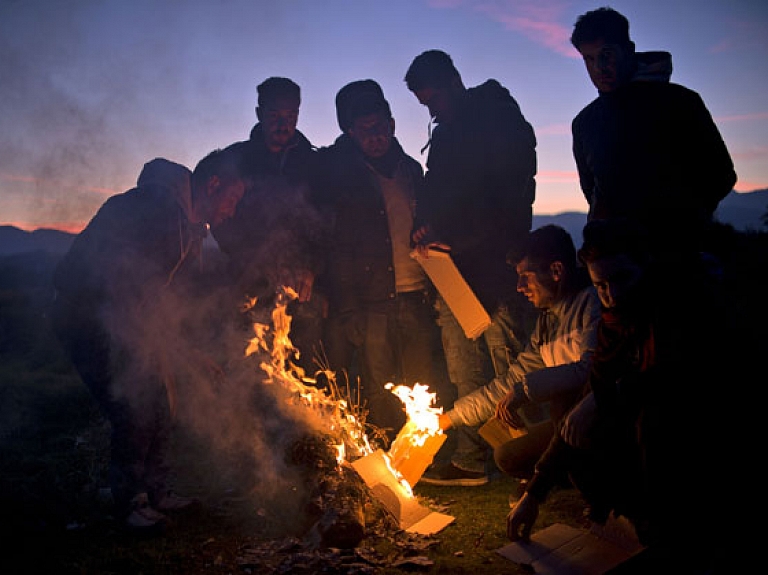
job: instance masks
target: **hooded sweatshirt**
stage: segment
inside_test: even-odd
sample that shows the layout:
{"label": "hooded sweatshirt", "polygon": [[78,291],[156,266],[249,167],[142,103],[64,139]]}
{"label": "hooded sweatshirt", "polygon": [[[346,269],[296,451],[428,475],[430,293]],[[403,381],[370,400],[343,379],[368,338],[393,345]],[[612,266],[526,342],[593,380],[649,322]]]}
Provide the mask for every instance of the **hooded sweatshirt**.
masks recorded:
{"label": "hooded sweatshirt", "polygon": [[75,239],[70,249],[58,265],[54,275],[54,283],[58,298],[69,302],[79,309],[81,313],[99,313],[107,306],[115,306],[127,309],[144,302],[149,290],[158,289],[169,282],[181,264],[188,264],[192,259],[191,254],[198,253],[202,237],[199,226],[191,225],[195,219],[191,205],[190,170],[183,166],[158,157],[144,165],[135,188],[108,199],[85,228]]}
{"label": "hooded sweatshirt", "polygon": [[425,199],[417,206],[417,226],[426,223],[430,225],[436,239],[451,246],[453,260],[488,312],[492,314],[498,303],[515,290],[514,275],[506,264],[506,254],[513,245],[527,234],[531,227],[533,202],[535,197],[536,141],[533,129],[523,116],[517,103],[505,87],[492,78],[481,85],[468,89],[460,109],[452,123],[437,125],[433,131],[427,163]]}

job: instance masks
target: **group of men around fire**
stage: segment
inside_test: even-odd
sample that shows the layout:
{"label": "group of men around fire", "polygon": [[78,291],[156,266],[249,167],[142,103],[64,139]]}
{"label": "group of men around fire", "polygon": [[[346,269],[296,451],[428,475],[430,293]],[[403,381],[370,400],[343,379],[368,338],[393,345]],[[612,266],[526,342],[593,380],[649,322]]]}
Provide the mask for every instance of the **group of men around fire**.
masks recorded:
{"label": "group of men around fire", "polygon": [[[233,299],[253,298],[266,313],[281,286],[293,288],[291,338],[302,353],[296,360],[311,375],[321,364],[357,383],[373,434],[386,445],[406,421],[400,400],[384,388],[386,383],[432,383],[445,410],[439,426],[453,437],[451,453],[423,474],[423,483],[472,487],[487,483],[494,467],[522,479],[525,490],[508,515],[509,539],[528,539],[546,493],[555,485],[576,485],[588,503],[592,520],[603,524],[610,515],[628,517],[647,552],[621,572],[646,572],[648,565],[673,564],[683,572],[706,572],[718,558],[718,533],[697,498],[711,487],[706,445],[697,435],[696,415],[713,412],[720,365],[693,360],[705,334],[728,328],[718,306],[722,270],[707,240],[714,210],[737,181],[730,156],[704,104],[695,92],[669,82],[671,59],[667,52],[636,53],[625,17],[603,7],[580,16],[571,39],[600,95],[573,120],[573,151],[590,216],[579,251],[565,229],[550,225],[531,231],[536,169],[536,135],[507,88],[492,79],[468,89],[447,53],[430,49],[415,58],[404,76],[407,87],[428,110],[433,122],[425,171],[398,143],[392,112],[380,85],[372,79],[355,80],[339,90],[335,102],[340,135],[331,145],[318,149],[297,129],[301,88],[290,79],[272,76],[258,86],[257,119],[248,139],[210,153],[193,170],[159,157],[145,164],[135,188],[108,200],[78,237],[56,272],[55,328],[83,379],[112,425],[110,482],[118,511],[133,528],[153,527],[192,502],[168,489],[166,454],[174,408],[165,358],[136,352],[167,291],[193,291],[204,237],[209,229],[226,258]],[[429,258],[429,249],[446,250],[492,319],[482,336],[470,339],[412,254],[414,250]],[[495,449],[492,456],[476,429],[492,417],[527,433]],[[670,290],[669,283],[691,285],[682,304]],[[540,423],[525,428],[534,412]]]}

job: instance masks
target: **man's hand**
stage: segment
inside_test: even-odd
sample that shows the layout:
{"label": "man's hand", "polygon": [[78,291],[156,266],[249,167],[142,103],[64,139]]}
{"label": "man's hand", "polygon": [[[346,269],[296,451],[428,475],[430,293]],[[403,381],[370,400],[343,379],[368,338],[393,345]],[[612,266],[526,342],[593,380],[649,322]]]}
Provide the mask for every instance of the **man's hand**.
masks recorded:
{"label": "man's hand", "polygon": [[431,248],[435,248],[444,251],[450,251],[450,246],[441,242],[435,241],[427,241],[427,239],[431,233],[431,230],[429,226],[421,226],[413,231],[411,238],[415,248],[421,257],[428,258],[428,250]]}
{"label": "man's hand", "polygon": [[571,446],[577,448],[586,448],[588,444],[589,431],[593,425],[596,413],[596,405],[593,393],[589,393],[577,404],[572,409],[565,417],[560,432],[562,439]]}
{"label": "man's hand", "polygon": [[518,540],[529,541],[532,528],[539,514],[539,503],[535,498],[526,492],[513,508],[509,512],[507,518],[507,537],[513,542]]}
{"label": "man's hand", "polygon": [[525,393],[522,383],[516,382],[513,387],[505,397],[497,403],[495,414],[496,418],[514,429],[521,429],[525,428],[525,423],[517,412],[517,409],[530,401]]}
{"label": "man's hand", "polygon": [[452,423],[449,416],[445,413],[443,413],[438,415],[438,422],[439,426],[442,431],[446,431],[452,427]]}

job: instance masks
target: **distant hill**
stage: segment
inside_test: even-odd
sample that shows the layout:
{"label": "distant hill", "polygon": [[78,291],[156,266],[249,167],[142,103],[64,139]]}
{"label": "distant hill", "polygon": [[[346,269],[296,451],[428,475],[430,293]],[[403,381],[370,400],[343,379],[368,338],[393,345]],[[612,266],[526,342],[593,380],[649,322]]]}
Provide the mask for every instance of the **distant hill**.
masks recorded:
{"label": "distant hill", "polygon": [[[739,231],[768,231],[768,226],[762,223],[762,218],[768,211],[768,189],[742,193],[733,191],[722,200],[715,213],[715,218],[722,223],[729,224]],[[553,223],[561,226],[570,233],[578,247],[581,243],[581,231],[586,222],[586,213],[578,212],[564,212],[559,214],[549,215],[534,215],[533,222],[533,229],[546,224]]]}
{"label": "distant hill", "polygon": [[768,213],[768,189],[740,193],[733,191],[722,200],[715,213],[715,217],[721,222],[733,225],[737,229],[743,231],[764,231],[768,229],[762,221],[762,217]]}
{"label": "distant hill", "polygon": [[[761,218],[768,212],[768,189],[742,193],[733,191],[722,201],[715,213],[715,217],[721,222],[728,224],[741,231],[764,231],[768,229],[763,223]],[[75,235],[55,229],[40,229],[28,232],[13,226],[0,226],[0,256],[12,255],[26,252],[43,251],[61,255],[69,249]],[[546,224],[553,223],[561,226],[569,232],[578,246],[581,241],[581,231],[586,221],[586,212],[563,212],[558,214],[546,215],[534,215],[533,220],[534,229]],[[209,236],[208,247],[214,247],[215,243]]]}
{"label": "distant hill", "polygon": [[53,229],[39,229],[29,232],[13,226],[0,226],[0,256],[11,255],[28,252],[43,251],[55,254],[63,254],[68,250],[74,238],[74,234]]}

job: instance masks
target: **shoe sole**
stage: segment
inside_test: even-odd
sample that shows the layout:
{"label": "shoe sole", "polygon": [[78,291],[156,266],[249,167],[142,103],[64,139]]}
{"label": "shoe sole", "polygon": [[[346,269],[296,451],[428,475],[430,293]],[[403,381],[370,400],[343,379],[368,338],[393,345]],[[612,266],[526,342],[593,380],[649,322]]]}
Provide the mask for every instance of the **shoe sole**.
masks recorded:
{"label": "shoe sole", "polygon": [[487,477],[475,478],[449,479],[441,479],[422,477],[419,482],[432,485],[445,486],[481,486],[487,484],[489,481]]}

